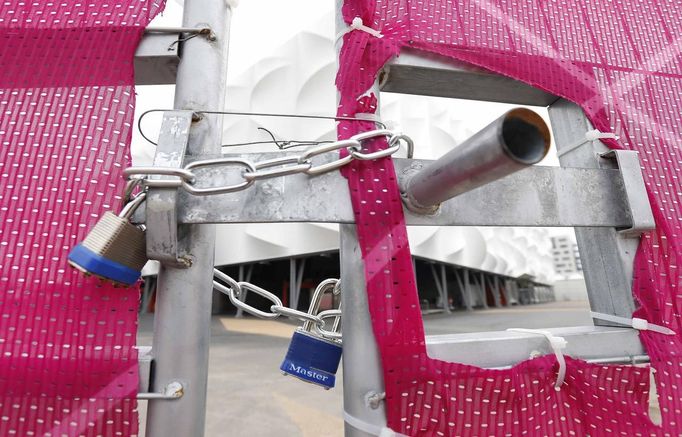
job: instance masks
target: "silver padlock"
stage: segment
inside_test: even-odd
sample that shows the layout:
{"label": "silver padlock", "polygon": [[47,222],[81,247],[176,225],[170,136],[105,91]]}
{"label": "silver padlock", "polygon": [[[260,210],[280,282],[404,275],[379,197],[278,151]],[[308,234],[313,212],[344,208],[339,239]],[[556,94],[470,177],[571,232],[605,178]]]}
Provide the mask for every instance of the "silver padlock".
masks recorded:
{"label": "silver padlock", "polygon": [[[140,278],[142,268],[147,262],[145,233],[144,229],[131,223],[130,219],[138,207],[145,201],[146,193],[142,192],[135,196],[126,204],[118,215],[110,211],[106,212],[99,220],[83,241],[72,249],[68,257],[69,264],[85,274],[90,274],[111,281],[116,285],[131,286]],[[127,191],[125,198],[129,195]]]}

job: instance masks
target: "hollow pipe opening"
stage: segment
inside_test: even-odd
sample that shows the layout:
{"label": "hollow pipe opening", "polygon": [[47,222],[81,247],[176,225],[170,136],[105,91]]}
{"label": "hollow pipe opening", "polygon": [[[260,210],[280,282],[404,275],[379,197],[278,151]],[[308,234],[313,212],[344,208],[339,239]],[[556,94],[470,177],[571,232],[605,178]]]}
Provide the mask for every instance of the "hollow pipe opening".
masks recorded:
{"label": "hollow pipe opening", "polygon": [[549,128],[541,117],[533,111],[523,108],[517,108],[506,113],[503,117],[501,133],[502,139],[501,143],[504,151],[513,159],[523,164],[531,165],[540,162],[548,152],[550,145],[550,135]]}

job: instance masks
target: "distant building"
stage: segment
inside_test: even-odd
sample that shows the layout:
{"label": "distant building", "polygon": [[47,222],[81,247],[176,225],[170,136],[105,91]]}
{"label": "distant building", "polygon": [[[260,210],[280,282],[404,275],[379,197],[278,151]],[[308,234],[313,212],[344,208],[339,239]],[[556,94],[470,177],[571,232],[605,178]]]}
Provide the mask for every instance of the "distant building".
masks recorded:
{"label": "distant building", "polygon": [[582,266],[577,244],[568,236],[551,237],[552,245],[552,252],[555,271],[557,275],[567,277],[577,275],[577,274],[582,275]]}

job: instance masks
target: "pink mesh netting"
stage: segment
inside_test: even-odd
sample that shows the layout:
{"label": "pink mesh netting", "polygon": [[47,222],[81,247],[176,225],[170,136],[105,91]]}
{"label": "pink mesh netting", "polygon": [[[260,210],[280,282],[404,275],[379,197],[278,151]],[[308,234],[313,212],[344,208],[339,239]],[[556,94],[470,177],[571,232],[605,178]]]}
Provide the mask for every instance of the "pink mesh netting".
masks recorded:
{"label": "pink mesh netting", "polygon": [[67,266],[67,254],[105,210],[118,208],[123,181],[120,170],[128,163],[134,100],[132,55],[145,27],[162,6],[162,0],[93,1],[61,0],[57,2],[9,0],[0,3],[0,257],[0,436],[125,436],[137,433],[138,425],[135,396],[138,384],[137,354],[135,344],[139,290],[116,288],[82,276]]}
{"label": "pink mesh netting", "polygon": [[[658,230],[643,236],[635,265],[634,292],[641,306],[635,315],[682,333],[679,311],[682,300],[678,294],[681,233],[680,180],[682,120],[678,111],[682,87],[682,3],[676,0],[589,0],[574,2],[539,0],[346,0],[342,13],[347,24],[356,16],[385,36],[380,39],[358,30],[345,34],[337,83],[341,93],[340,116],[375,111],[375,97],[363,95],[370,88],[380,67],[407,46],[457,58],[515,78],[580,104],[597,130],[619,134],[620,141],[608,140],[609,147],[638,150]],[[395,431],[410,435],[533,435],[682,435],[682,371],[679,357],[682,347],[679,336],[668,337],[646,331],[640,333],[654,368],[663,423],[656,427],[648,417],[648,369],[625,366],[591,365],[576,359],[567,359],[567,378],[560,391],[553,390],[558,366],[553,355],[526,361],[509,370],[487,370],[428,358],[424,342],[424,334],[400,200],[390,159],[354,163],[347,171],[365,265],[371,317],[383,364],[388,424]],[[356,124],[340,123],[339,134],[343,139],[364,128]]]}

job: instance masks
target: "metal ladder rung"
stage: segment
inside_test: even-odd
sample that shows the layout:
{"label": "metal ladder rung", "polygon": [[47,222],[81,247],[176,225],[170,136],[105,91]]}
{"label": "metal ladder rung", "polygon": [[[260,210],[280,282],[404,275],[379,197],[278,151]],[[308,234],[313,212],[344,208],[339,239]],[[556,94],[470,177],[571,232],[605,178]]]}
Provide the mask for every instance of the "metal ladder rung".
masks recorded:
{"label": "metal ladder rung", "polygon": [[558,100],[557,96],[550,94],[519,81],[493,73],[471,65],[442,56],[411,49],[402,49],[400,56],[390,62],[379,76],[380,91],[410,94],[464,99],[538,106],[547,106]]}
{"label": "metal ladder rung", "polygon": [[[488,368],[507,368],[538,354],[543,355],[553,353],[546,339],[540,336],[507,331],[487,332],[426,336],[427,352],[431,358]],[[578,327],[552,328],[545,329],[556,336],[563,337],[568,343],[564,351],[565,355],[594,362],[643,362],[646,352],[641,344],[637,330],[625,327],[621,328],[592,326],[582,326]]]}

